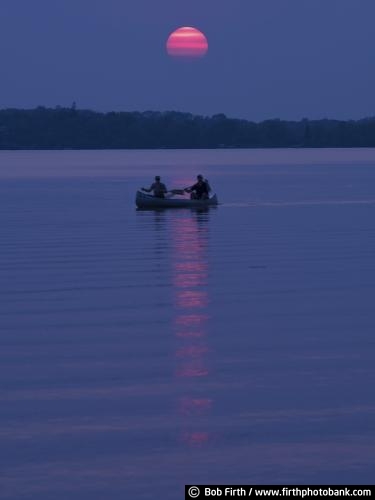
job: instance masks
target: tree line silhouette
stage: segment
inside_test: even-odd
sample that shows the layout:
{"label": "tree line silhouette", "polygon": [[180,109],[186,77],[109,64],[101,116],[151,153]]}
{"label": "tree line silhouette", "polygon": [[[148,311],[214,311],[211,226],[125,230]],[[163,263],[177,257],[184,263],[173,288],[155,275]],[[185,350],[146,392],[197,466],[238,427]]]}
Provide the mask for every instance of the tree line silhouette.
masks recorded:
{"label": "tree line silhouette", "polygon": [[375,147],[375,117],[358,120],[341,121],[332,119],[289,121],[277,119],[266,120],[258,123],[246,120],[229,118],[222,114],[218,114],[208,117],[173,111],[161,112],[113,112],[103,113],[86,110],[77,110],[74,103],[70,108],[57,107],[53,108],[38,107],[32,110],[16,109],[0,109],[0,149],[148,149],[171,148],[271,148],[294,147]]}

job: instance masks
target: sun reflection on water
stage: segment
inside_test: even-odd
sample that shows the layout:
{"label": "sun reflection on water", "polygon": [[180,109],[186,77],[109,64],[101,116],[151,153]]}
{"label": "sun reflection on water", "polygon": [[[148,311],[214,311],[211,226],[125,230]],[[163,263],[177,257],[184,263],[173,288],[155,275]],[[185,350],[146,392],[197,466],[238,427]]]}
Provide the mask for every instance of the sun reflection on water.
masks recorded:
{"label": "sun reflection on water", "polygon": [[178,413],[182,426],[180,439],[186,445],[195,447],[207,444],[210,439],[209,429],[207,423],[207,418],[213,406],[213,400],[207,393],[205,382],[211,374],[209,363],[209,357],[210,351],[208,333],[208,324],[210,317],[208,310],[209,302],[208,285],[208,214],[189,211],[173,221],[179,227],[173,228],[173,275],[175,316],[173,325],[176,344],[174,355],[175,361],[175,376],[181,388],[181,396],[178,401]]}

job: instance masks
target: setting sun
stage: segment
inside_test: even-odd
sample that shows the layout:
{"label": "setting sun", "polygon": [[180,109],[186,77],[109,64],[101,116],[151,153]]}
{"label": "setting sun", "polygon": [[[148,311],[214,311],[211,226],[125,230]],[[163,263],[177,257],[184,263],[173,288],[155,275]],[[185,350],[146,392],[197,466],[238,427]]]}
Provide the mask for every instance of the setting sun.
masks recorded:
{"label": "setting sun", "polygon": [[171,33],[167,40],[166,47],[169,55],[175,57],[187,57],[191,58],[198,57],[203,57],[207,52],[208,48],[208,44],[206,36],[202,32],[195,28],[191,27],[181,27]]}

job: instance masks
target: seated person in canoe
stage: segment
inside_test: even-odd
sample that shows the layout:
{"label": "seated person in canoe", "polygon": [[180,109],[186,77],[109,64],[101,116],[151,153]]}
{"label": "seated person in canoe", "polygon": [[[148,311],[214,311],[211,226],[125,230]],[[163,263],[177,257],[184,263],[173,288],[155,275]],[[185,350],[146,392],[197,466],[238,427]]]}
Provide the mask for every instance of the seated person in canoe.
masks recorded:
{"label": "seated person in canoe", "polygon": [[160,176],[155,176],[155,180],[150,187],[151,188],[144,188],[142,187],[141,189],[146,192],[150,192],[152,191],[154,196],[158,198],[164,198],[167,191],[166,185],[165,184],[161,182],[161,180]]}
{"label": "seated person in canoe", "polygon": [[209,194],[210,188],[207,180],[204,180],[203,176],[198,174],[197,178],[197,182],[193,185],[191,187],[185,188],[185,192],[191,193],[191,199],[207,199],[209,198]]}

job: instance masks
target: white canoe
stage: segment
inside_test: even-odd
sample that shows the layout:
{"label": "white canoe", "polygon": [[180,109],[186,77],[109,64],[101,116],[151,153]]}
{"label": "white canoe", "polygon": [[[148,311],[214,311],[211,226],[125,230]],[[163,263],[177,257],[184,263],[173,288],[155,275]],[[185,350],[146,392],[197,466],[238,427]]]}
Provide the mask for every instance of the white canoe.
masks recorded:
{"label": "white canoe", "polygon": [[158,198],[148,194],[144,193],[141,191],[137,191],[135,201],[138,208],[186,208],[195,207],[200,208],[209,206],[213,206],[218,204],[217,196],[214,194],[207,199],[195,200],[197,199],[184,198],[172,197]]}

